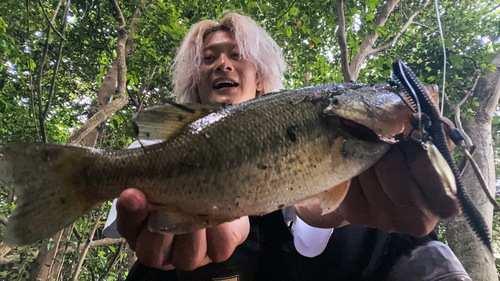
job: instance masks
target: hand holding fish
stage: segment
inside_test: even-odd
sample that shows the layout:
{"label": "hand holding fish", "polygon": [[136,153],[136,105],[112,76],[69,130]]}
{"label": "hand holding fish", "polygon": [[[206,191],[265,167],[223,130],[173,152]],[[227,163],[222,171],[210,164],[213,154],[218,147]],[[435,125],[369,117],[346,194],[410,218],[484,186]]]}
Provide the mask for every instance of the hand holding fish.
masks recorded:
{"label": "hand holding fish", "polygon": [[352,180],[347,194],[344,200],[334,212],[322,216],[322,210],[319,204],[314,204],[296,207],[297,214],[310,225],[318,227],[337,227],[348,224],[357,224],[380,229],[387,232],[394,232],[410,234],[414,236],[425,236],[434,228],[436,223],[441,219],[455,216],[460,211],[457,199],[449,197],[444,190],[438,176],[425,152],[420,146],[410,142],[401,142],[390,149],[375,165]]}
{"label": "hand holding fish", "polygon": [[120,234],[125,237],[131,248],[135,251],[138,258],[145,265],[159,269],[168,270],[174,267],[183,270],[192,270],[212,262],[221,262],[227,260],[232,254],[237,246],[245,241],[249,233],[250,227],[248,217],[246,216],[231,222],[224,223],[214,227],[200,230],[190,233],[176,235],[169,233],[152,232],[146,227],[147,219],[150,210],[149,203],[143,193],[136,189],[127,189],[118,197],[117,208],[118,213],[117,226]]}

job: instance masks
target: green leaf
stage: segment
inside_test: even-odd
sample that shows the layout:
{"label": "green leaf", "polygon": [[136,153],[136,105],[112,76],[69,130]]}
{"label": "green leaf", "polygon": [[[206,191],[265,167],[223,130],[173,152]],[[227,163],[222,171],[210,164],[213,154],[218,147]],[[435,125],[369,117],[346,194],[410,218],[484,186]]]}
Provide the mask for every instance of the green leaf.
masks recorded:
{"label": "green leaf", "polygon": [[446,38],[445,40],[445,44],[448,48],[452,48],[453,47],[453,43],[451,38]]}
{"label": "green leaf", "polygon": [[475,122],[475,117],[473,116],[471,116],[469,117],[471,121]]}
{"label": "green leaf", "polygon": [[290,10],[290,15],[297,15],[298,11],[299,10],[295,7],[292,7]]}
{"label": "green leaf", "polygon": [[368,13],[366,17],[367,21],[372,21],[375,17],[376,16],[372,13]]}
{"label": "green leaf", "polygon": [[455,55],[451,55],[449,59],[450,59],[451,63],[456,67],[461,67],[463,64],[463,58],[461,56]]}
{"label": "green leaf", "polygon": [[278,20],[277,24],[277,28],[280,28],[282,24],[282,21],[280,20]]}
{"label": "green leaf", "polygon": [[164,25],[160,25],[157,27],[159,27],[161,31],[166,32],[168,32],[168,28]]}
{"label": "green leaf", "polygon": [[258,4],[256,2],[250,1],[249,3],[248,1],[247,7],[249,10],[253,7],[257,7],[258,9]]}
{"label": "green leaf", "polygon": [[116,251],[114,247],[110,245],[109,246],[110,250],[114,253],[116,253]]}
{"label": "green leaf", "polygon": [[163,1],[158,1],[160,2],[156,2],[158,3],[156,4],[164,10],[167,10],[167,8],[165,4],[166,3],[161,2]]}
{"label": "green leaf", "polygon": [[316,45],[322,42],[322,39],[316,37],[312,37],[311,39]]}
{"label": "green leaf", "polygon": [[52,250],[50,249],[54,248],[55,244],[55,240],[54,242],[53,238],[50,238],[48,243],[47,246],[47,250]]}
{"label": "green leaf", "polygon": [[286,32],[288,37],[291,37],[292,33],[292,29],[291,26],[285,26]]}
{"label": "green leaf", "polygon": [[494,124],[500,124],[500,116],[493,116],[492,124],[496,125]]}

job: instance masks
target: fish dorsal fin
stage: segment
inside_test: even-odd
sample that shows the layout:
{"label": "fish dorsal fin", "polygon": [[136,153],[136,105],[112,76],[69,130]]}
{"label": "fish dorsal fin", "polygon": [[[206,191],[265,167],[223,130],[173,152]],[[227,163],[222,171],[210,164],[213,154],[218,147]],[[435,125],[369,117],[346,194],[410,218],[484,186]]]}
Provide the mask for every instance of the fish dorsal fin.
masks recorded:
{"label": "fish dorsal fin", "polygon": [[139,112],[134,115],[131,120],[137,124],[138,129],[138,133],[137,137],[140,139],[158,139],[167,140],[175,137],[180,130],[195,121],[221,108],[221,104],[213,105],[189,104],[178,104],[170,101],[168,105],[155,106]]}

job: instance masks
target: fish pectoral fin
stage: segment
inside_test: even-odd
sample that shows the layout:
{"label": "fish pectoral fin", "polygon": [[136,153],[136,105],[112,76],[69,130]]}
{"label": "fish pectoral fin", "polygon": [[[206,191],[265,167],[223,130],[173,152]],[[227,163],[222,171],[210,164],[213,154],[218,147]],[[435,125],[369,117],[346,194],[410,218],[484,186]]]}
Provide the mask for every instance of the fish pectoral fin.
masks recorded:
{"label": "fish pectoral fin", "polygon": [[207,215],[193,214],[181,212],[178,208],[170,206],[157,206],[150,212],[148,222],[148,229],[153,232],[165,232],[177,234],[190,233],[204,228],[211,227],[224,222],[228,220],[219,220]]}
{"label": "fish pectoral fin", "polygon": [[296,205],[305,206],[311,204],[317,204],[321,207],[322,213],[321,215],[325,215],[330,213],[336,210],[344,199],[348,191],[351,182],[350,178],[349,180],[343,182],[304,201]]}
{"label": "fish pectoral fin", "polygon": [[136,123],[138,128],[138,139],[158,139],[167,140],[173,137],[182,129],[193,122],[221,108],[221,104],[213,105],[189,104],[179,104],[170,102],[170,104],[152,107],[146,110],[138,112],[132,117],[131,121]]}

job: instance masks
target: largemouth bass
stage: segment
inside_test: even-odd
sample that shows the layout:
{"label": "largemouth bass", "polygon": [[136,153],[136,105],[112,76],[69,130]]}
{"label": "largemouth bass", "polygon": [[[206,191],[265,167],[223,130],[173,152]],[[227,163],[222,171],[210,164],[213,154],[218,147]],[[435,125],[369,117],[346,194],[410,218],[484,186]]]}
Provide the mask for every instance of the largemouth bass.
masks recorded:
{"label": "largemouth bass", "polygon": [[216,225],[247,215],[260,215],[319,196],[329,196],[324,202],[334,209],[343,200],[348,188],[348,181],[374,164],[389,148],[390,144],[380,140],[381,135],[387,139],[403,130],[412,113],[387,84],[372,85],[356,84],[328,84],[268,94],[241,104],[226,106],[214,111],[203,105],[167,106],[141,112],[136,119],[142,137],[166,139],[162,143],[141,148],[110,152],[89,148],[42,143],[12,144],[0,148],[0,183],[14,189],[18,199],[18,206],[9,220],[4,241],[11,246],[29,244],[51,235],[83,215],[96,205],[119,196],[122,191],[131,187],[140,189],[150,201],[161,207],[150,217],[149,226],[151,230],[182,233]]}

